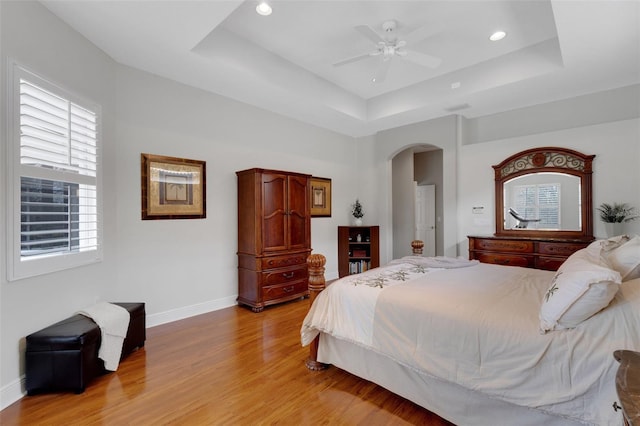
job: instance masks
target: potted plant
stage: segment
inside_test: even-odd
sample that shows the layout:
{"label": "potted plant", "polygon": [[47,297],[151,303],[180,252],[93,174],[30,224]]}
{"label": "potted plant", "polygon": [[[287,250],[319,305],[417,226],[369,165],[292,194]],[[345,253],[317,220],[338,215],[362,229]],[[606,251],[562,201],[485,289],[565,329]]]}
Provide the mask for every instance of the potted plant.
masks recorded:
{"label": "potted plant", "polygon": [[639,217],[634,207],[630,206],[626,203],[615,203],[611,204],[607,203],[602,203],[597,209],[600,214],[600,218],[605,224],[609,236],[621,235],[622,231],[622,223],[633,221]]}
{"label": "potted plant", "polygon": [[352,214],[355,219],[355,225],[357,226],[361,226],[362,224],[362,218],[364,215],[363,207],[357,198],[355,202],[352,206]]}

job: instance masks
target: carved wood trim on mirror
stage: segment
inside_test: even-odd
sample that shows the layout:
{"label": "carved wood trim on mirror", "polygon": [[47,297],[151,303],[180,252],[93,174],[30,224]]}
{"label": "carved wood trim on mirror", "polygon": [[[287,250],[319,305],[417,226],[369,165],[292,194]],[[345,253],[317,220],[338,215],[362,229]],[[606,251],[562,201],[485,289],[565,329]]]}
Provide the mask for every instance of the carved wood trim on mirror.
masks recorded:
{"label": "carved wood trim on mirror", "polygon": [[[596,155],[586,155],[573,150],[555,147],[543,147],[526,150],[513,155],[493,167],[495,172],[496,236],[509,237],[568,239],[584,241],[593,241],[592,171],[592,162]],[[543,209],[539,209],[534,217],[528,216],[529,211],[517,211],[517,200],[532,196],[528,191],[551,191],[553,197],[558,199],[555,211],[558,216],[562,211],[562,218],[557,218],[558,225],[549,225]],[[533,176],[554,184],[526,181]],[[564,179],[574,180],[576,184],[568,183],[561,183]]]}

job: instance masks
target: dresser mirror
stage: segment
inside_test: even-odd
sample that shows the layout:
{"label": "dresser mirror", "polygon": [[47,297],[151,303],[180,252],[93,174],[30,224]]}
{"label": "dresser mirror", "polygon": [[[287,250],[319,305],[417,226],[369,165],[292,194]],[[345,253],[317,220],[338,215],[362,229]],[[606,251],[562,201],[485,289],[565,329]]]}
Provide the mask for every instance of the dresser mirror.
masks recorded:
{"label": "dresser mirror", "polygon": [[523,151],[511,156],[493,167],[495,172],[496,236],[558,238],[588,240],[593,239],[592,171],[592,163],[594,156],[567,149],[554,147],[544,147]]}

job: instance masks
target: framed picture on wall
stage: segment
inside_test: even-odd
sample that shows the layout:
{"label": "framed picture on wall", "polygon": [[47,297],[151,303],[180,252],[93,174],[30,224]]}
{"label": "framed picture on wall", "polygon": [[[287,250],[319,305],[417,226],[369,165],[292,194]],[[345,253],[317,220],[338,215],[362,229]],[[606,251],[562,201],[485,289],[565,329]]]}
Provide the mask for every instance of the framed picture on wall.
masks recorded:
{"label": "framed picture on wall", "polygon": [[206,162],[202,161],[141,153],[141,186],[142,220],[159,219],[197,219],[206,217]]}
{"label": "framed picture on wall", "polygon": [[311,217],[331,217],[331,179],[316,177],[310,177],[311,187]]}

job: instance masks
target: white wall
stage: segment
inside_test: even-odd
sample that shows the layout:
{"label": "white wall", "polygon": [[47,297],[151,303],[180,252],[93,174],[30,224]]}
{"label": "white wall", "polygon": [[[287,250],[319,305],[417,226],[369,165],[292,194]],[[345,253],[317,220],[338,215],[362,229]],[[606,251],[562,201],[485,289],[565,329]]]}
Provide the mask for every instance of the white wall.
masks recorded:
{"label": "white wall", "polygon": [[411,254],[410,242],[415,238],[415,218],[414,175],[414,155],[413,150],[409,149],[399,152],[392,160],[392,222],[393,248],[392,257],[397,258]]}
{"label": "white wall", "polygon": [[[66,317],[98,300],[147,302],[148,326],[234,304],[237,295],[236,252],[236,170],[259,167],[296,171],[332,179],[332,218],[312,218],[312,248],[327,257],[327,278],[337,277],[337,226],[350,223],[349,206],[357,195],[361,174],[352,166],[359,145],[353,138],[301,123],[269,112],[119,65],[36,2],[0,2],[2,75],[2,129],[6,129],[6,74],[8,58],[14,58],[43,76],[102,105],[103,112],[104,220],[104,261],[98,264],[9,283],[6,279],[4,243],[0,249],[0,358],[0,409],[22,396],[23,386],[25,336]],[[164,220],[142,221],[140,211],[140,155],[145,152],[207,161],[207,218],[200,220]],[[3,133],[1,157],[4,172],[7,137]],[[2,224],[6,223],[6,199],[0,201]],[[0,173],[1,185],[5,185],[5,173]],[[6,229],[2,226],[3,243]]]}
{"label": "white wall", "polygon": [[444,233],[442,228],[443,208],[443,193],[442,189],[443,175],[443,154],[442,150],[437,149],[415,154],[414,158],[415,174],[415,179],[419,185],[435,185],[435,204],[436,226],[435,234],[436,244],[436,255],[440,256],[444,254],[443,241]]}
{"label": "white wall", "polygon": [[[466,253],[468,249],[466,235],[492,235],[495,231],[495,221],[494,174],[491,166],[522,150],[544,146],[557,146],[576,150],[589,155],[596,154],[593,164],[593,203],[595,208],[604,202],[626,202],[640,209],[640,119],[632,119],[569,129],[504,139],[462,146],[460,150],[459,201],[459,217],[460,253]],[[604,226],[594,211],[594,233],[596,237],[607,237]],[[640,234],[640,220],[625,224],[624,232]],[[473,206],[484,206],[484,215],[471,214]]]}

